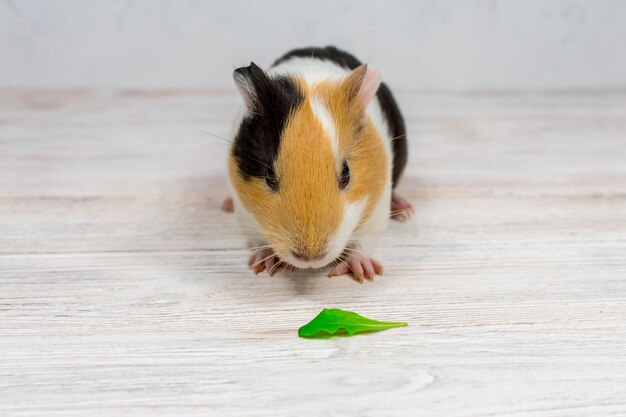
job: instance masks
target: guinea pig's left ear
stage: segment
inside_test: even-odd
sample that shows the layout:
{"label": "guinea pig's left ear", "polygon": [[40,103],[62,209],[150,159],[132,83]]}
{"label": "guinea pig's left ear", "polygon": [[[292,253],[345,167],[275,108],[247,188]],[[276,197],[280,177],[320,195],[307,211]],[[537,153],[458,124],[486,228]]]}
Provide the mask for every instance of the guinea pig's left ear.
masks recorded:
{"label": "guinea pig's left ear", "polygon": [[236,85],[249,111],[253,112],[258,111],[260,107],[261,95],[271,88],[271,82],[265,72],[253,62],[248,67],[241,67],[234,70],[233,77]]}
{"label": "guinea pig's left ear", "polygon": [[381,82],[381,77],[379,72],[365,64],[363,64],[352,71],[344,81],[344,85],[346,89],[349,100],[364,109],[365,109],[378,90]]}

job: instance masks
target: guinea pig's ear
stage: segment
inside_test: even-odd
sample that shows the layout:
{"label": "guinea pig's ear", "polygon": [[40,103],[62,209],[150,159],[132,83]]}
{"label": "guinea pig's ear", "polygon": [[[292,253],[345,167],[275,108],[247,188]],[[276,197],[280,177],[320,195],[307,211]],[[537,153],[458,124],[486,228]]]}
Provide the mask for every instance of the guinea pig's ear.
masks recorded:
{"label": "guinea pig's ear", "polygon": [[343,82],[347,91],[348,99],[362,108],[365,109],[376,93],[380,85],[381,81],[380,73],[376,70],[363,64],[352,71]]}
{"label": "guinea pig's ear", "polygon": [[260,95],[271,86],[271,81],[265,72],[252,61],[249,66],[237,68],[233,74],[234,81],[249,111],[254,112],[260,110]]}

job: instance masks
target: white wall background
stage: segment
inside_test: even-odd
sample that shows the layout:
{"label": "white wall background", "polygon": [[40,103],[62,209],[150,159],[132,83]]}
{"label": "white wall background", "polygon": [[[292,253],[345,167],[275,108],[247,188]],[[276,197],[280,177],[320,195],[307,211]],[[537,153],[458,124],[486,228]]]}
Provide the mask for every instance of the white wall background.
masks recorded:
{"label": "white wall background", "polygon": [[231,73],[233,67],[253,61],[266,66],[279,55],[293,47],[333,44],[351,51],[381,70],[393,87],[417,90],[626,89],[626,1],[622,0],[337,0],[259,1],[149,0],[117,0],[91,1],[69,0],[0,0],[0,87],[197,88],[232,88]]}

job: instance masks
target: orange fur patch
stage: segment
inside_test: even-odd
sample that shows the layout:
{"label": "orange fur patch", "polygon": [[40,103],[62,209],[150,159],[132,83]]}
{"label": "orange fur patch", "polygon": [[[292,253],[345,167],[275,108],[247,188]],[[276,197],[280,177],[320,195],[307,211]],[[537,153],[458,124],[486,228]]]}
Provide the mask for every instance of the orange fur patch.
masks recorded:
{"label": "orange fur patch", "polygon": [[363,74],[356,71],[339,85],[332,81],[326,81],[316,85],[311,93],[320,97],[333,116],[339,140],[339,164],[345,159],[350,167],[351,177],[350,183],[344,192],[348,202],[355,202],[367,197],[368,203],[362,218],[361,223],[369,217],[379,201],[384,189],[387,180],[387,157],[383,142],[373,123],[365,114],[365,110],[355,100]]}

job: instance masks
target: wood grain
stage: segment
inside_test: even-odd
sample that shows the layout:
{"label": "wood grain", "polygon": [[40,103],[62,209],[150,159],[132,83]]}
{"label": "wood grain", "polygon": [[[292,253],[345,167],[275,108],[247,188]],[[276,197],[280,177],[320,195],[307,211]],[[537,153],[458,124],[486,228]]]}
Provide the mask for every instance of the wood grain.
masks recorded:
{"label": "wood grain", "polygon": [[[344,277],[329,279],[317,272],[255,276],[246,268],[247,253],[232,216],[219,210],[224,195],[226,143],[188,126],[226,136],[238,97],[207,92],[117,92],[6,90],[0,93],[0,416],[384,416],[483,417],[626,416],[626,94],[399,95],[410,132],[410,164],[400,189],[416,206],[416,216],[410,224],[393,223],[375,255],[385,265],[385,276],[361,286]],[[358,337],[323,340],[298,339],[296,331],[323,307],[346,308],[376,319],[409,321],[410,326]]]}

